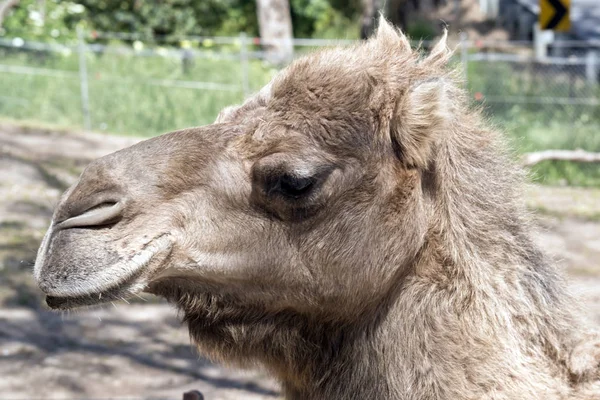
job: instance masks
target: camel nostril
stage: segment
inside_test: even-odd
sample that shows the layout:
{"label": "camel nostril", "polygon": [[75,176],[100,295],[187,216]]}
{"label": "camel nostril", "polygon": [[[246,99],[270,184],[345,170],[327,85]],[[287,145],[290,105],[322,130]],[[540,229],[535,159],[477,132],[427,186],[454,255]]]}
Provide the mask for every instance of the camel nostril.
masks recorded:
{"label": "camel nostril", "polygon": [[123,202],[103,202],[88,209],[82,213],[73,217],[67,219],[55,225],[57,229],[64,229],[78,227],[95,227],[113,224],[121,218],[124,207]]}

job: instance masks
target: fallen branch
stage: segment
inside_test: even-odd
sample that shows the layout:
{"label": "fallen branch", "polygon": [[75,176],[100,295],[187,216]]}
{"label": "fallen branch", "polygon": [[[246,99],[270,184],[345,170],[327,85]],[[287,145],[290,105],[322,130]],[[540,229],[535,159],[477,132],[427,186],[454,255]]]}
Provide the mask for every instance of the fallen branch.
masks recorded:
{"label": "fallen branch", "polygon": [[579,149],[575,150],[548,150],[544,151],[527,153],[522,156],[521,163],[524,166],[531,166],[543,161],[550,160],[572,161],[577,162],[600,162],[600,153],[589,152]]}

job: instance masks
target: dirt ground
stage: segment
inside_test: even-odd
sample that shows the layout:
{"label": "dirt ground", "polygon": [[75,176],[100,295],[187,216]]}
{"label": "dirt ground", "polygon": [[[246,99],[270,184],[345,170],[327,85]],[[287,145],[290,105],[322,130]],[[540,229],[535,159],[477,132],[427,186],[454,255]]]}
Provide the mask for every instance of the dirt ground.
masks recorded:
{"label": "dirt ground", "polygon": [[[175,309],[152,296],[127,304],[118,303],[100,308],[60,314],[48,311],[32,280],[31,271],[37,248],[50,219],[53,207],[62,191],[75,181],[81,170],[90,160],[134,143],[137,139],[91,134],[80,134],[0,123],[0,399],[40,399],[125,398],[181,399],[184,392],[191,389],[201,390],[207,400],[248,399],[279,399],[279,388],[265,373],[258,371],[242,372],[214,365],[196,354],[190,345],[187,330],[179,323]],[[586,311],[595,324],[600,324],[600,189],[553,188],[534,186],[527,189],[526,203],[536,213],[539,224],[538,242],[557,259],[558,266],[566,271],[572,290],[583,299]]]}

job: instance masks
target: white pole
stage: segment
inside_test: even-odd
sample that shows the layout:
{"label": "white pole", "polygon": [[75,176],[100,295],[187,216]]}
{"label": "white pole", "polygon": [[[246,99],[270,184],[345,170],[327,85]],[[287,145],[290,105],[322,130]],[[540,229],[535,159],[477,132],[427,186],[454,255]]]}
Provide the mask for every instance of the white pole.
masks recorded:
{"label": "white pole", "polygon": [[78,25],[77,29],[79,62],[79,71],[80,85],[81,99],[84,127],[87,131],[91,130],[91,122],[89,102],[89,93],[86,60],[86,45],[83,30]]}
{"label": "white pole", "polygon": [[240,52],[241,70],[242,78],[242,87],[244,98],[248,97],[250,95],[249,82],[249,71],[248,58],[247,35],[245,32],[240,32],[240,43],[241,47]]}
{"label": "white pole", "polygon": [[549,30],[541,30],[538,22],[534,26],[533,39],[534,37],[534,48],[536,60],[539,61],[543,60],[547,57],[548,49],[548,45],[554,41],[554,32]]}
{"label": "white pole", "polygon": [[589,50],[586,55],[586,79],[590,84],[594,84],[598,83],[598,75],[600,70],[598,56],[597,52],[593,50]]}

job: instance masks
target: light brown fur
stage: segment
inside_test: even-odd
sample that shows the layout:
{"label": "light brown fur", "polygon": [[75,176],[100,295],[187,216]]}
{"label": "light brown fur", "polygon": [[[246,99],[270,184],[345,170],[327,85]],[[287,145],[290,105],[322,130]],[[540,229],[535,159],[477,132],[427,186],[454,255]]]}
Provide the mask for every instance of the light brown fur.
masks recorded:
{"label": "light brown fur", "polygon": [[326,50],[296,61],[243,106],[225,110],[213,126],[171,133],[95,161],[62,199],[37,259],[36,278],[55,309],[95,303],[145,290],[165,297],[179,306],[200,351],[218,360],[241,365],[262,364],[281,381],[288,399],[600,399],[598,338],[584,328],[554,268],[532,241],[528,219],[520,199],[521,174],[510,162],[501,137],[471,108],[448,63],[451,54],[443,38],[427,57],[411,49],[407,39],[383,21],[375,38],[350,48]]}

